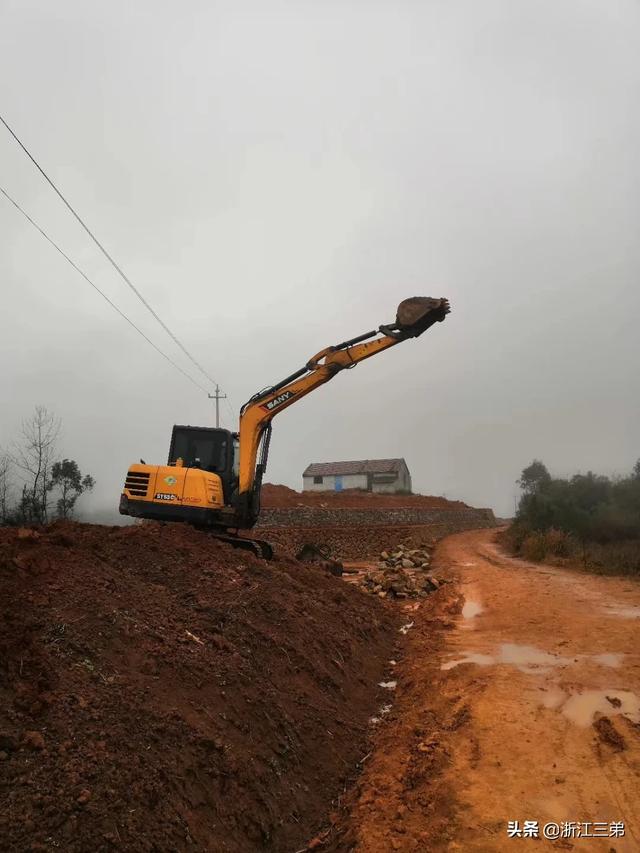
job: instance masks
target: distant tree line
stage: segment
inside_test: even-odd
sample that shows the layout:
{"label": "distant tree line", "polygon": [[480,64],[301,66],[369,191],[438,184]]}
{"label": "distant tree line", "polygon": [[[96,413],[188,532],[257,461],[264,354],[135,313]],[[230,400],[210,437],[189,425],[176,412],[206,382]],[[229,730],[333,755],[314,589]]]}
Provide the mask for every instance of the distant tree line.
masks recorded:
{"label": "distant tree line", "polygon": [[32,416],[23,422],[19,436],[8,449],[0,450],[0,525],[45,524],[53,518],[68,518],[73,515],[77,502],[81,495],[93,489],[96,481],[89,475],[83,476],[76,461],[66,458],[58,459],[57,446],[62,422],[44,407],[37,406]]}
{"label": "distant tree line", "polygon": [[553,477],[541,460],[535,460],[523,470],[518,483],[522,491],[514,523],[506,536],[514,549],[530,559],[544,559],[548,556],[567,557],[579,555],[586,566],[590,562],[597,568],[607,569],[604,563],[610,563],[612,569],[640,572],[640,459],[628,475],[613,478],[589,472],[566,478]]}

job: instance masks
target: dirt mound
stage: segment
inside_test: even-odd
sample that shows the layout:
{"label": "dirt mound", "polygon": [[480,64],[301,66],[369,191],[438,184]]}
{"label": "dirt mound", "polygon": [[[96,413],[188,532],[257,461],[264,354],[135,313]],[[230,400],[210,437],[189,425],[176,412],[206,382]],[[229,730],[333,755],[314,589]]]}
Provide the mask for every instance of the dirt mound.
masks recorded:
{"label": "dirt mound", "polygon": [[182,525],[149,525],[115,528],[60,523],[36,532],[0,529],[0,848],[6,850],[168,850],[213,851],[296,850],[317,831],[363,752],[368,718],[380,697],[379,683],[397,635],[397,624],[384,605],[314,567],[285,558],[267,564]]}
{"label": "dirt mound", "polygon": [[356,490],[345,490],[338,492],[298,492],[283,485],[267,483],[262,486],[261,503],[265,509],[271,508],[276,509],[301,507],[357,508],[380,509],[415,507],[425,509],[458,509],[468,507],[461,501],[450,501],[441,497],[412,494],[408,495],[396,494],[382,494]]}

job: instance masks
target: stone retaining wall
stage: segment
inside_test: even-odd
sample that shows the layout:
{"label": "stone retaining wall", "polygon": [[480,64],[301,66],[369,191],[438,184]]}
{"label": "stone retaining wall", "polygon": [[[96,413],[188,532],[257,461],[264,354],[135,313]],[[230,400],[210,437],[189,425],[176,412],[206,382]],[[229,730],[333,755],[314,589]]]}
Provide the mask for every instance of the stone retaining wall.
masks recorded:
{"label": "stone retaining wall", "polygon": [[371,527],[388,526],[444,525],[453,527],[460,530],[496,526],[496,521],[492,510],[471,508],[446,510],[440,509],[422,509],[413,507],[386,509],[332,509],[313,507],[282,508],[261,510],[260,518],[256,528],[262,529],[273,528]]}
{"label": "stone retaining wall", "polygon": [[471,529],[494,527],[496,523],[492,510],[486,509],[423,510],[414,508],[383,510],[355,509],[329,510],[305,507],[293,509],[266,509],[252,535],[271,541],[277,551],[295,555],[303,544],[308,543],[325,546],[339,559],[354,560],[374,558],[383,550],[389,550],[402,543],[409,547],[420,547],[451,534]]}

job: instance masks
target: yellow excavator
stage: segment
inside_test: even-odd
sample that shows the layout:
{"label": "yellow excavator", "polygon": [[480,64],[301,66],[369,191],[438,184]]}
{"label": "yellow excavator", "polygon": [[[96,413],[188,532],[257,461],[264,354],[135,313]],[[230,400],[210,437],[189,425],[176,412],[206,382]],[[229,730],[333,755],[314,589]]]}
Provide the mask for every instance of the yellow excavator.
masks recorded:
{"label": "yellow excavator", "polygon": [[251,529],[259,517],[261,485],[266,468],[273,418],[342,371],[405,340],[419,336],[435,323],[443,321],[450,310],[448,300],[413,296],[399,304],[395,322],[323,350],[312,357],[305,366],[276,384],[256,393],[241,407],[238,433],[218,428],[177,425],[173,427],[167,465],[132,464],[129,468],[118,508],[121,514],[144,519],[189,523],[239,547],[249,548],[268,560],[272,555],[268,542],[238,536],[238,531]]}

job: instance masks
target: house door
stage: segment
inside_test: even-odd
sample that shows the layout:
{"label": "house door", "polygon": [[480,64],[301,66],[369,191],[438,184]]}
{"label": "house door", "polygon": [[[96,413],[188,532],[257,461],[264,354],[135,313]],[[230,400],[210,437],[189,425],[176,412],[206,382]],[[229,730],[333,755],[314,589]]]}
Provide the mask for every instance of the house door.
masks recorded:
{"label": "house door", "polygon": [[336,474],[335,479],[335,491],[342,491],[343,487],[342,476]]}

